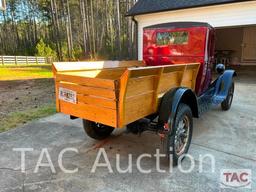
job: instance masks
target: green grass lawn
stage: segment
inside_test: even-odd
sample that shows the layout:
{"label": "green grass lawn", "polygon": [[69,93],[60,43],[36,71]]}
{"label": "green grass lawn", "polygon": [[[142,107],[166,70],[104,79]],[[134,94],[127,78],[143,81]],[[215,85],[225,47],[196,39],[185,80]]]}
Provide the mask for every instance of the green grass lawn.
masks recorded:
{"label": "green grass lawn", "polygon": [[37,109],[30,109],[25,111],[17,112],[10,113],[9,115],[2,120],[0,128],[0,132],[3,132],[11,129],[26,123],[30,121],[34,120],[51,115],[56,113],[56,110],[55,105],[50,105],[42,107],[41,107]]}
{"label": "green grass lawn", "polygon": [[53,77],[51,67],[51,65],[35,65],[27,66],[23,65],[25,66],[4,66],[0,67],[0,81],[3,80],[17,80],[28,79],[47,78],[51,78]]}
{"label": "green grass lawn", "polygon": [[[16,127],[24,124],[30,121],[51,115],[56,113],[55,102],[52,96],[51,92],[54,92],[53,82],[48,79],[53,77],[51,65],[21,65],[17,66],[0,66],[0,85],[4,91],[1,96],[0,101],[0,106],[3,105],[3,107],[0,107],[0,113],[5,114],[0,116],[0,133]],[[28,101],[23,98],[31,97],[31,99],[42,98],[42,94],[46,94],[44,98],[50,98],[46,100]],[[22,89],[23,84],[26,85],[28,90]],[[17,100],[13,99],[16,97],[19,99],[17,104],[13,104]],[[9,109],[7,114],[3,108],[7,108]],[[25,93],[28,94],[27,97],[23,97]],[[16,90],[20,90],[22,94],[18,91]],[[29,84],[25,83],[29,81]],[[8,87],[5,89],[2,87]],[[35,108],[35,105],[39,107]]]}

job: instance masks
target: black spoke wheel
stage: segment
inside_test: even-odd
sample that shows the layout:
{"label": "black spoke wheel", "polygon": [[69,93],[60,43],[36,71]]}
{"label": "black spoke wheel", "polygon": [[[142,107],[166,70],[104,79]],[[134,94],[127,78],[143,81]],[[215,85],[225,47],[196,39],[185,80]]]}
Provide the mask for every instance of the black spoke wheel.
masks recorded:
{"label": "black spoke wheel", "polygon": [[[188,152],[190,145],[192,137],[193,127],[193,119],[192,112],[189,106],[185,104],[181,103],[180,102],[175,119],[173,123],[172,131],[166,135],[166,142],[165,146],[167,151],[167,155],[170,161],[172,160],[173,167],[177,165],[180,157]],[[169,158],[172,157],[172,159]]]}
{"label": "black spoke wheel", "polygon": [[189,118],[188,115],[184,115],[184,117],[178,122],[178,126],[176,130],[174,144],[174,149],[178,156],[182,155],[185,152],[187,144],[188,144],[190,128]]}
{"label": "black spoke wheel", "polygon": [[229,89],[227,97],[221,104],[222,110],[227,111],[231,108],[232,103],[233,99],[235,86],[234,87],[234,83],[233,81]]}
{"label": "black spoke wheel", "polygon": [[108,126],[98,123],[87,120],[83,120],[83,125],[84,129],[88,136],[92,138],[97,140],[101,140],[107,138],[109,136],[110,136],[114,129],[113,127]]}

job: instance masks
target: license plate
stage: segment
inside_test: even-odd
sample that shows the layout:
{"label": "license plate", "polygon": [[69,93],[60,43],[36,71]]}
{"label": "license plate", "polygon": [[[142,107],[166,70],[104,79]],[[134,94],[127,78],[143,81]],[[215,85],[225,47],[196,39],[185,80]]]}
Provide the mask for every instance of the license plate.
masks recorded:
{"label": "license plate", "polygon": [[59,90],[59,99],[70,103],[76,104],[77,102],[77,93],[74,91],[69,89],[63,88],[60,87]]}

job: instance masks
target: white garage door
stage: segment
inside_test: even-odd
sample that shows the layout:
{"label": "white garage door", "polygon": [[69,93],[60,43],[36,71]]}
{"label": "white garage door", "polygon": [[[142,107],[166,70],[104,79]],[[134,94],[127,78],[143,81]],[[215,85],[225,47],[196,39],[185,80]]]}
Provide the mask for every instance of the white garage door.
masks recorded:
{"label": "white garage door", "polygon": [[226,27],[237,26],[256,25],[256,1],[249,1],[247,2],[237,3],[221,5],[198,8],[187,9],[174,11],[172,11],[136,16],[135,18],[138,22],[138,52],[139,60],[142,60],[143,34],[143,28],[147,26],[163,23],[172,22],[185,21],[202,22],[206,22],[210,24],[215,27]]}

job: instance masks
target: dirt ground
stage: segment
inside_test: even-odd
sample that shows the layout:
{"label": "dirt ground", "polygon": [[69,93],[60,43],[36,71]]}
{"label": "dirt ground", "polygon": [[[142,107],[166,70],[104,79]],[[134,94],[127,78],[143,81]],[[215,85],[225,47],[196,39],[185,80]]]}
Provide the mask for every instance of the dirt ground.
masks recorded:
{"label": "dirt ground", "polygon": [[0,81],[0,122],[4,122],[6,118],[8,118],[14,113],[27,111],[40,108],[45,106],[54,105],[55,100],[53,79],[30,79],[28,80],[18,80],[4,81]]}

